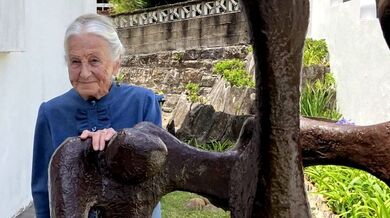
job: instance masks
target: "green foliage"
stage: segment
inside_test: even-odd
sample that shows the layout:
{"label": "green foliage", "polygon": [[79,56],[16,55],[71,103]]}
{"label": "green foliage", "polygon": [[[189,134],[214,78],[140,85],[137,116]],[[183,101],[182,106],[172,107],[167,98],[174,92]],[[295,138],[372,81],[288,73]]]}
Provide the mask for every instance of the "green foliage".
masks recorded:
{"label": "green foliage", "polygon": [[155,93],[159,95],[163,95],[166,93],[162,90],[155,90]]}
{"label": "green foliage", "polygon": [[[334,212],[342,217],[364,218],[371,217],[390,218],[390,190],[388,186],[376,178],[365,172],[355,169],[339,166],[314,166],[305,168],[305,173],[310,181],[313,182],[319,193],[325,197],[329,206]],[[335,120],[339,120],[341,114],[337,111],[335,101],[335,81],[331,74],[327,73],[323,81],[319,80],[313,84],[309,83],[304,87],[301,97],[301,113],[306,116],[322,117]]]}
{"label": "green foliage", "polygon": [[307,38],[305,42],[304,49],[304,53],[303,58],[304,62],[304,66],[309,66],[318,65],[329,66],[328,56],[328,49],[326,43],[324,39],[318,40],[314,40],[310,38]]}
{"label": "green foliage", "polygon": [[253,47],[251,44],[247,49],[248,54],[249,53],[253,53]]}
{"label": "green foliage", "polygon": [[135,10],[143,8],[147,6],[148,2],[147,0],[109,0],[109,2],[113,7],[113,12],[117,14],[120,13],[131,12]]}
{"label": "green foliage", "polygon": [[221,209],[215,210],[206,210],[190,209],[185,207],[185,205],[190,199],[195,198],[200,196],[193,193],[186,192],[176,191],[166,195],[161,199],[162,207],[162,217],[171,218],[184,218],[182,217],[189,218],[230,218],[230,211],[225,211]]}
{"label": "green foliage", "polygon": [[203,150],[209,151],[222,152],[227,150],[234,146],[234,143],[229,140],[222,141],[216,140],[212,140],[208,143],[206,143],[200,144],[195,138],[187,141],[187,144],[192,145],[190,146],[196,147]]}
{"label": "green foliage", "polygon": [[313,166],[305,168],[305,173],[308,177],[310,181],[314,182],[318,192],[324,196],[327,200],[327,202],[331,209],[342,217],[347,217],[362,218],[371,217],[390,218],[390,189],[386,184],[369,174],[363,171],[346,167],[336,166]]}
{"label": "green foliage", "polygon": [[228,59],[226,60],[222,60],[216,63],[214,66],[213,72],[216,74],[219,74],[223,76],[232,86],[241,87],[254,87],[255,85],[254,81],[252,80],[252,76],[248,74],[245,70],[245,62],[238,59]]}
{"label": "green foliage", "polygon": [[227,60],[222,60],[217,62],[214,66],[213,72],[219,74],[223,75],[223,72],[226,70],[239,69],[243,69],[245,68],[245,64],[242,60],[236,59],[225,59]]}
{"label": "green foliage", "polygon": [[189,101],[193,103],[198,102],[202,102],[202,99],[199,92],[200,92],[200,88],[199,84],[194,83],[190,82],[185,86],[185,87],[188,98]]}
{"label": "green foliage", "polygon": [[121,83],[124,82],[124,81],[126,77],[124,73],[118,73],[115,78],[115,82],[116,81]]}
{"label": "green foliage", "polygon": [[301,94],[301,114],[305,116],[312,117],[317,117],[326,118],[334,120],[337,120],[341,118],[341,114],[338,112],[336,102],[336,96],[335,81],[331,73],[325,73],[325,80],[318,80],[313,83],[307,82],[305,87],[303,87]]}
{"label": "green foliage", "polygon": [[174,60],[180,63],[183,61],[184,53],[182,52],[180,53],[173,53],[172,58]]}

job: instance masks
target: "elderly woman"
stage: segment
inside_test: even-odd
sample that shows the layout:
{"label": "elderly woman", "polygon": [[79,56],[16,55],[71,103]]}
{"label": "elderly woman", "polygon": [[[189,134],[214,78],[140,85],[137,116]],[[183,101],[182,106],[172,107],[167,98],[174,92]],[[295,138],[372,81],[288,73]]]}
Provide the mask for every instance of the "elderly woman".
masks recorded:
{"label": "elderly woman", "polygon": [[[54,151],[67,137],[78,136],[82,139],[91,138],[93,149],[97,151],[104,150],[107,143],[115,134],[118,129],[129,128],[142,121],[149,121],[161,127],[161,114],[158,100],[153,92],[145,88],[115,83],[112,78],[117,74],[120,67],[120,58],[123,48],[115,29],[109,18],[93,14],[78,17],[66,30],[64,45],[70,81],[73,88],[67,92],[55,98],[41,104],[39,109],[35,132],[33,157],[32,180],[32,192],[37,218],[50,217],[48,193],[48,163]],[[153,217],[160,217],[161,213],[159,203],[153,211]]]}

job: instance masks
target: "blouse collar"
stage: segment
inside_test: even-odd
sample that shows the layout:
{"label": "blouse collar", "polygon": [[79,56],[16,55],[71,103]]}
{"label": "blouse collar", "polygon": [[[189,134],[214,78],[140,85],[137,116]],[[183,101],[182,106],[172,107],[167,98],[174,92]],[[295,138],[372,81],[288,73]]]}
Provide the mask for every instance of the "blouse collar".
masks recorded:
{"label": "blouse collar", "polygon": [[107,95],[106,95],[99,99],[94,99],[86,100],[81,97],[77,91],[73,88],[71,90],[72,93],[78,102],[82,105],[90,105],[95,106],[95,104],[102,105],[107,105],[111,103],[113,101],[114,97],[118,91],[120,86],[118,82],[113,81],[110,89]]}

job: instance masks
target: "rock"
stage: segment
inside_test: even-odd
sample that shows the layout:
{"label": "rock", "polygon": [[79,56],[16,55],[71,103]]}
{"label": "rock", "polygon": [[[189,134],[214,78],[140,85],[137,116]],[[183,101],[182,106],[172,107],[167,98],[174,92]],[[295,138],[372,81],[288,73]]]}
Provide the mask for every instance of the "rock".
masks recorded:
{"label": "rock", "polygon": [[214,107],[216,111],[219,111],[230,114],[235,115],[254,114],[254,109],[253,109],[255,101],[253,97],[255,93],[255,89],[251,88],[244,88],[232,87],[228,82],[221,78],[219,79],[208,96],[207,97],[209,100],[210,104]]}
{"label": "rock", "polygon": [[[222,112],[216,112],[212,105],[208,105],[198,104],[191,108],[188,102],[186,103],[179,103],[177,108],[175,110],[175,114],[173,118],[176,128],[176,137],[183,141],[187,141],[191,139],[196,139],[197,142],[201,144],[210,142],[214,140],[221,141],[236,141],[240,132],[242,126],[246,119],[252,115],[242,115],[238,116],[229,114]],[[189,110],[187,113],[182,110]],[[185,109],[180,110],[181,107]]]}
{"label": "rock", "polygon": [[317,80],[324,80],[325,76],[326,73],[330,72],[330,68],[327,66],[315,65],[317,66],[313,66],[305,67],[302,69],[301,82],[301,87],[304,87],[307,82],[311,82],[312,83],[316,81]]}
{"label": "rock", "polygon": [[202,76],[201,81],[201,86],[204,87],[212,87],[215,83],[216,79],[217,81],[217,76],[215,75],[208,75],[206,74]]}
{"label": "rock", "polygon": [[254,59],[253,52],[252,52],[248,53],[248,54],[245,59],[246,61],[246,65],[245,69],[247,73],[248,72],[251,75],[253,75],[253,79],[255,82],[255,64]]}
{"label": "rock", "polygon": [[180,95],[176,106],[172,113],[172,118],[170,119],[173,119],[175,124],[175,129],[179,129],[184,121],[185,118],[189,112],[191,108],[191,104],[187,99],[187,95],[184,93]]}
{"label": "rock", "polygon": [[[203,105],[199,104],[192,109],[186,114],[185,114],[181,124],[176,133],[177,138],[183,141],[187,141],[191,139],[197,139],[198,143],[203,143],[207,141],[207,137],[211,127],[214,122],[213,118],[215,111],[210,105]],[[174,117],[175,123],[177,125],[176,117]]]}
{"label": "rock", "polygon": [[216,206],[212,205],[208,199],[203,197],[197,197],[189,200],[185,205],[185,207],[189,209],[200,210],[204,209],[206,206],[211,205],[215,207]]}
{"label": "rock", "polygon": [[310,205],[311,213],[313,218],[337,218],[338,216],[334,214],[330,208],[328,207],[325,199],[321,194],[317,193],[317,191],[314,185],[306,178],[305,179],[305,187],[307,194],[308,201]]}

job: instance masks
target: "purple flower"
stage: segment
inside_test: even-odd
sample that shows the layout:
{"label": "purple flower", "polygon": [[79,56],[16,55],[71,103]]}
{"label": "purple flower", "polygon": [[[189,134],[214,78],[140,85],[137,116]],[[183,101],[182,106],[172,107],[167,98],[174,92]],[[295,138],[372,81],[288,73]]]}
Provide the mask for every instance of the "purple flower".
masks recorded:
{"label": "purple flower", "polygon": [[336,124],[345,125],[355,125],[355,123],[350,120],[343,118],[340,119],[340,120],[336,122]]}

